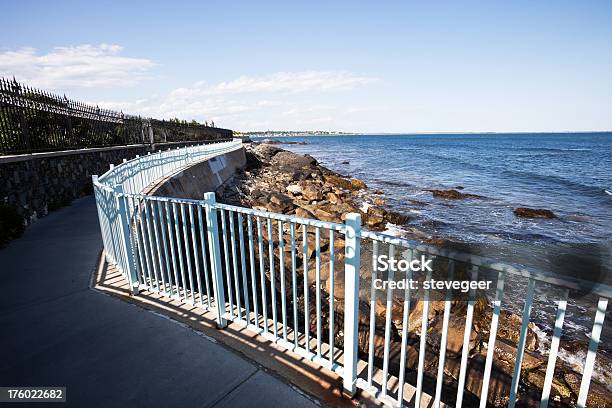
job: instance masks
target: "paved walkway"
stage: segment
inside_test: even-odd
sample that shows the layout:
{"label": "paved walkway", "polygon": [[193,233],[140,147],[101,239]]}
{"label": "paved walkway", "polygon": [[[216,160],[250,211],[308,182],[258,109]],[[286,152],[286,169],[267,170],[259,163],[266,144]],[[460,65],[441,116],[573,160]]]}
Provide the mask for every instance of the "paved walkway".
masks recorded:
{"label": "paved walkway", "polygon": [[71,206],[50,214],[30,227],[23,236],[0,251],[0,386],[66,386],[68,406],[197,407],[260,407],[312,407],[317,405],[290,387],[232,352],[189,329],[138,307],[89,289],[89,281],[102,245],[93,197],[76,200]]}

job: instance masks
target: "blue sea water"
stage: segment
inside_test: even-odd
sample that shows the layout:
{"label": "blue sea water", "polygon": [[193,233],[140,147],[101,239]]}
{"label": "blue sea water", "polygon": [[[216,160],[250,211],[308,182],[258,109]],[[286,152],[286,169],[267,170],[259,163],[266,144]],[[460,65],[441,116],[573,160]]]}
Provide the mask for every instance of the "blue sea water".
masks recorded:
{"label": "blue sea water", "polygon": [[[364,180],[370,188],[384,190],[387,205],[412,216],[410,225],[431,235],[467,242],[490,242],[509,241],[588,243],[612,243],[612,195],[605,190],[612,192],[612,132],[597,133],[521,134],[448,134],[323,136],[279,138],[279,140],[302,141],[308,144],[284,146],[289,150],[312,155],[322,164],[332,169]],[[551,220],[532,220],[517,218],[512,211],[516,206],[551,209],[559,218]],[[481,199],[457,200],[435,199],[427,189],[448,189],[462,187],[462,192],[480,195]]]}
{"label": "blue sea water", "polygon": [[[371,190],[383,190],[387,206],[411,216],[409,223],[395,232],[414,238],[415,230],[428,236],[450,239],[455,242],[474,243],[471,248],[486,256],[547,271],[566,268],[567,252],[576,253],[581,261],[593,255],[596,260],[589,268],[579,262],[576,270],[561,271],[585,279],[608,282],[612,266],[612,132],[597,133],[370,135],[286,137],[273,140],[307,143],[280,145],[288,150],[311,155],[327,168],[364,180]],[[564,340],[578,341],[582,347],[561,346],[561,357],[579,371],[583,363],[596,305],[596,296],[571,294],[566,317]],[[548,350],[557,304],[550,300],[559,298],[558,290],[549,285],[537,285],[531,321],[537,324],[541,350]],[[517,279],[507,284],[503,308],[518,314],[522,312],[527,281]],[[552,210],[558,217],[551,220],[517,218],[512,210],[517,207],[542,208]],[[483,197],[475,199],[451,200],[434,198],[429,189],[455,189]],[[595,376],[603,384],[607,383],[606,368],[612,358],[610,344],[604,341],[599,352],[607,357],[596,365]],[[610,326],[605,325],[604,338],[612,336]],[[606,320],[612,319],[612,314],[608,311]]]}

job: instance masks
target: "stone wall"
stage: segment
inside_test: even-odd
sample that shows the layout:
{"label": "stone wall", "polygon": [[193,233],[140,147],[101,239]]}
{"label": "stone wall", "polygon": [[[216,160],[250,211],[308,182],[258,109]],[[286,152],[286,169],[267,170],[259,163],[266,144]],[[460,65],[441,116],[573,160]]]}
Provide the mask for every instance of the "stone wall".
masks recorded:
{"label": "stone wall", "polygon": [[[72,200],[92,193],[91,175],[100,175],[107,171],[111,163],[117,164],[153,150],[150,145],[136,145],[115,147],[87,149],[13,156],[0,156],[0,246],[19,235],[24,228],[55,209],[68,205]],[[170,144],[156,144],[155,150],[184,146],[188,143],[172,143]]]}

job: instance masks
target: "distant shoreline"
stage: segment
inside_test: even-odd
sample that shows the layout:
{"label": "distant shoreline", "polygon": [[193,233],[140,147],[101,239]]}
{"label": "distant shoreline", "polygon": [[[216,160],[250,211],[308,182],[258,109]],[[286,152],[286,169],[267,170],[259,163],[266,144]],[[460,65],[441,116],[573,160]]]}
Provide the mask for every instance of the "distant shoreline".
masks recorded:
{"label": "distant shoreline", "polygon": [[562,131],[530,132],[526,131],[522,132],[422,132],[398,133],[372,132],[357,132],[353,133],[347,132],[313,132],[281,131],[271,131],[271,133],[259,132],[235,132],[235,136],[246,136],[256,138],[274,138],[297,137],[332,137],[355,136],[416,136],[439,135],[506,135],[552,135],[575,134],[581,135],[602,134],[610,134],[612,137],[612,130],[604,130],[600,131]]}

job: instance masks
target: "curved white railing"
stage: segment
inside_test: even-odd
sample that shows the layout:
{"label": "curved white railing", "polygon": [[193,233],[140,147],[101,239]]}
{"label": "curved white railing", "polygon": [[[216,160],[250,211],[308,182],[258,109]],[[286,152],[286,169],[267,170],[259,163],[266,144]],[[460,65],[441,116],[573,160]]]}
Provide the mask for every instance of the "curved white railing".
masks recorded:
{"label": "curved white railing", "polygon": [[[344,225],[216,203],[214,193],[208,193],[200,200],[151,196],[144,194],[145,189],[155,182],[195,163],[242,148],[240,140],[161,151],[120,163],[99,177],[93,176],[94,189],[107,261],[116,266],[128,280],[133,292],[145,289],[216,311],[218,325],[223,328],[228,320],[237,321],[278,344],[341,375],[347,392],[353,394],[357,387],[369,391],[384,403],[395,406],[407,403],[405,375],[410,301],[416,297],[407,288],[400,295],[402,316],[399,370],[391,370],[393,303],[397,301],[390,288],[386,294],[384,318],[376,314],[378,292],[372,283],[378,277],[393,281],[393,272],[381,273],[375,261],[385,244],[390,257],[404,250],[403,256],[429,255],[448,271],[462,268],[469,271],[474,279],[485,270],[497,274],[497,287],[487,345],[495,345],[505,283],[511,275],[528,280],[514,371],[508,390],[510,407],[516,403],[522,361],[536,284],[550,284],[564,288],[560,296],[541,399],[543,408],[548,404],[569,292],[587,287],[599,297],[577,402],[577,406],[585,406],[611,287],[509,265],[482,257],[448,250],[361,229],[359,214],[349,214]],[[419,408],[423,394],[428,330],[429,292],[425,290],[419,345],[416,390],[411,397],[413,405]],[[467,372],[469,345],[474,316],[475,294],[472,289],[467,304],[464,335],[456,399],[457,407],[462,405]],[[447,298],[444,302],[443,324],[440,342],[436,386],[430,390],[434,406],[439,406],[442,398],[448,327],[452,301]],[[488,347],[480,392],[480,406],[486,406],[495,347]],[[375,365],[376,322],[382,318],[384,325],[382,370]],[[359,349],[361,331],[367,345]],[[390,381],[392,371],[398,371],[396,382]],[[363,304],[369,305],[369,312],[359,312]],[[360,326],[360,315],[365,315],[367,323]],[[342,308],[334,302],[344,297]]]}

